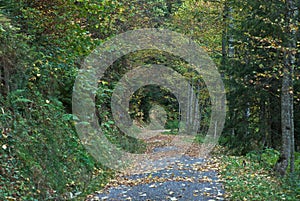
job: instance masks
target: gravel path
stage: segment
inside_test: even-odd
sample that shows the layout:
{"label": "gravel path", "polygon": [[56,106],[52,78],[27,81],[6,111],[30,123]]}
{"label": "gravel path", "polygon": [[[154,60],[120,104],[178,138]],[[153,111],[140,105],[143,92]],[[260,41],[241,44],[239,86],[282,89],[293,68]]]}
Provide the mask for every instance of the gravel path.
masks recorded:
{"label": "gravel path", "polygon": [[[217,172],[218,168],[218,164],[213,162],[209,159],[198,158],[184,155],[179,158],[174,158],[168,157],[151,161],[151,171],[133,174],[134,173],[119,175],[113,180],[102,190],[87,198],[88,201],[104,200],[119,201],[127,200],[138,201],[178,201],[196,201],[201,200],[206,201],[223,200],[224,191]],[[165,146],[163,147],[156,147],[152,149],[152,153],[164,152],[178,149],[174,146]],[[161,164],[168,162],[168,165],[163,168],[155,168],[158,167],[162,167]]]}

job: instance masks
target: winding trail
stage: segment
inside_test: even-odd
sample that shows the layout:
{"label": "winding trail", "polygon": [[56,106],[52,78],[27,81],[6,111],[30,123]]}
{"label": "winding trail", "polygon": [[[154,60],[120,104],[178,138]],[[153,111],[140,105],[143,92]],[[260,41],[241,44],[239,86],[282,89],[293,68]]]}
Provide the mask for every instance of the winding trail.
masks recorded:
{"label": "winding trail", "polygon": [[135,201],[196,201],[201,200],[205,201],[224,200],[224,190],[218,174],[219,164],[217,160],[212,158],[202,158],[197,154],[199,150],[195,144],[191,148],[186,154],[179,154],[181,147],[175,146],[171,143],[173,137],[168,135],[158,134],[162,131],[157,131],[157,135],[146,140],[149,145],[147,152],[149,157],[137,158],[134,164],[125,172],[119,174],[106,185],[105,188],[92,195],[88,196],[87,201],[96,201],[100,200],[115,201],[131,200]]}

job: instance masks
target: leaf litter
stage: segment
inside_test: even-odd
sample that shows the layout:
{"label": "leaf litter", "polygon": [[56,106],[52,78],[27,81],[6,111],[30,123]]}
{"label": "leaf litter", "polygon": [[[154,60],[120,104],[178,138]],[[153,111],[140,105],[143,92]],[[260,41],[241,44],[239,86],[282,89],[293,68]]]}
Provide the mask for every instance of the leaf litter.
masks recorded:
{"label": "leaf litter", "polygon": [[[180,153],[180,147],[172,145],[172,136],[168,136],[161,134],[145,139],[148,145],[146,154],[134,161],[133,165],[124,172],[117,174],[115,178],[110,181],[103,189],[87,197],[86,201],[107,200],[141,200],[145,201],[184,200],[225,200],[225,193],[219,173],[221,167],[219,158],[213,157],[204,158],[198,156],[202,148],[195,143],[185,154]],[[180,154],[180,158],[175,156]]]}

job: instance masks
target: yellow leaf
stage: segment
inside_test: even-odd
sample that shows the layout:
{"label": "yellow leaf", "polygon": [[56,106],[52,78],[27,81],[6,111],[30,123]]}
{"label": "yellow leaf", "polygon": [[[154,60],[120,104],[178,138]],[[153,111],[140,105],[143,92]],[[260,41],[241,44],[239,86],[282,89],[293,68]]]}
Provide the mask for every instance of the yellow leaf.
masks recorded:
{"label": "yellow leaf", "polygon": [[7,145],[5,143],[3,146],[2,144],[2,149],[6,150],[7,149]]}

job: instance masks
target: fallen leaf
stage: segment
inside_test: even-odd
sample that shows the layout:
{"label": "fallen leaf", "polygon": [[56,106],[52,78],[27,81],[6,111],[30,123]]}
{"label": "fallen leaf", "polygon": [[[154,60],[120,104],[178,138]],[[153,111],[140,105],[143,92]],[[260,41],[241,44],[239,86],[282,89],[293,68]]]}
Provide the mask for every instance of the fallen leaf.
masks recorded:
{"label": "fallen leaf", "polygon": [[3,146],[2,144],[2,149],[6,150],[7,149],[7,145],[5,143]]}
{"label": "fallen leaf", "polygon": [[144,193],[139,196],[143,197],[146,197],[147,195],[148,194]]}

